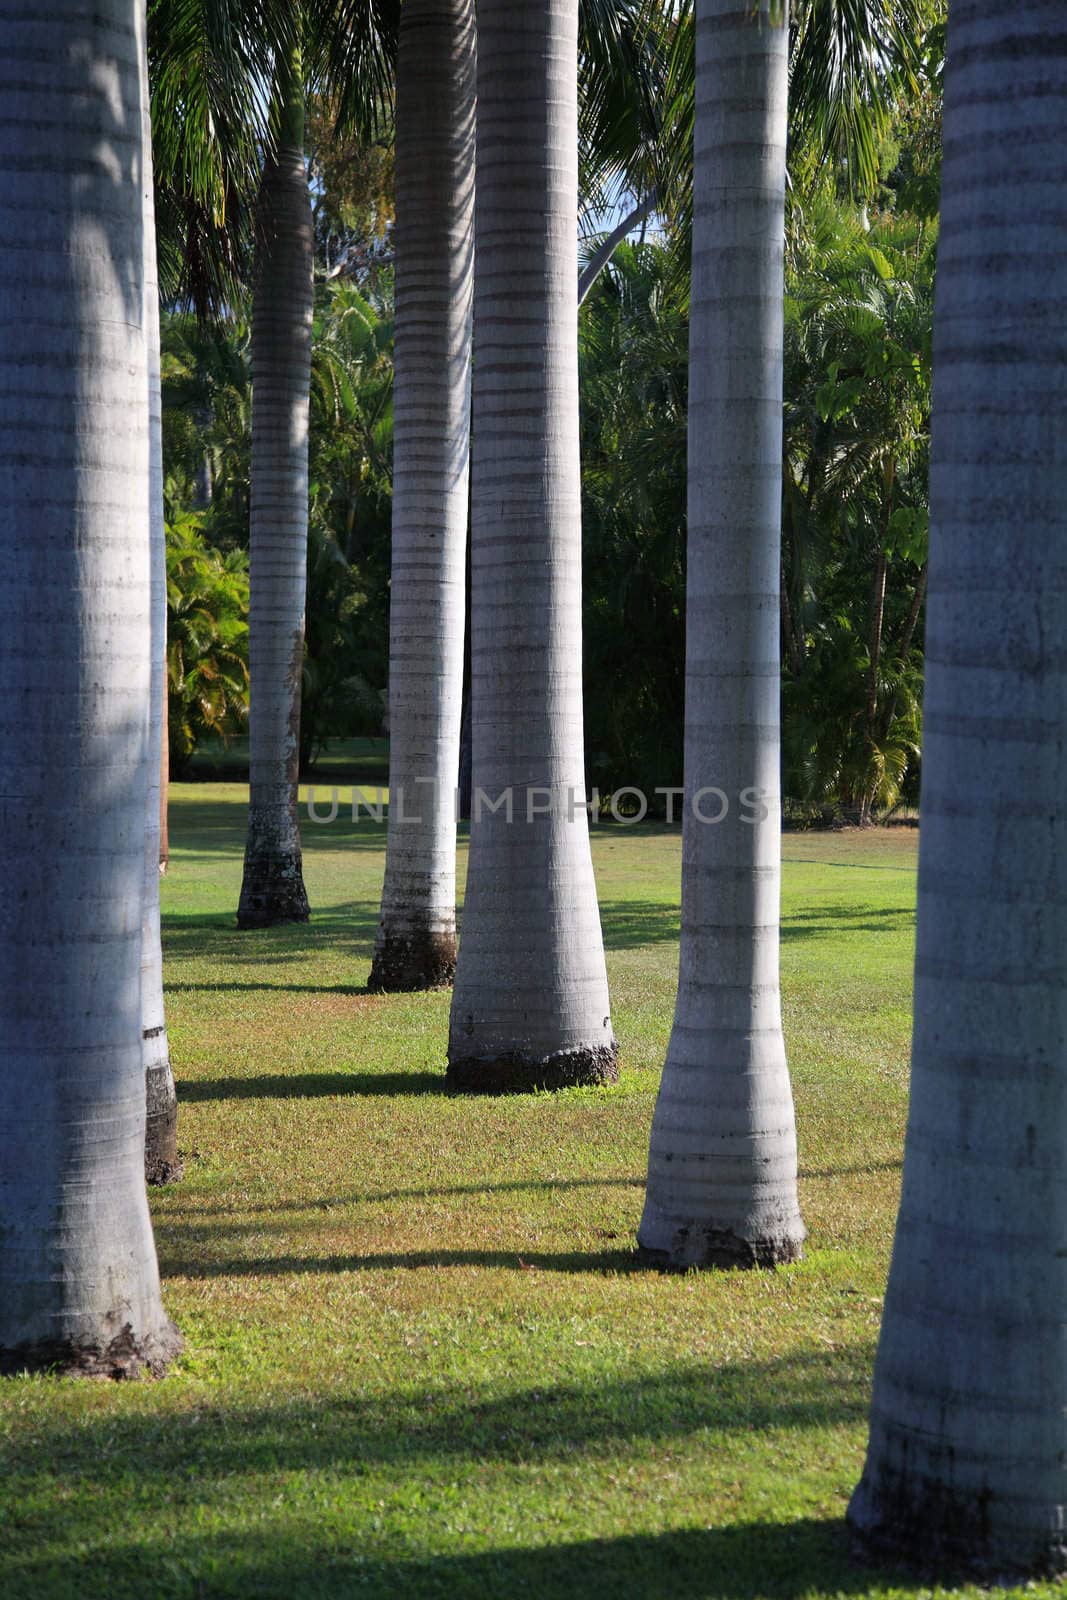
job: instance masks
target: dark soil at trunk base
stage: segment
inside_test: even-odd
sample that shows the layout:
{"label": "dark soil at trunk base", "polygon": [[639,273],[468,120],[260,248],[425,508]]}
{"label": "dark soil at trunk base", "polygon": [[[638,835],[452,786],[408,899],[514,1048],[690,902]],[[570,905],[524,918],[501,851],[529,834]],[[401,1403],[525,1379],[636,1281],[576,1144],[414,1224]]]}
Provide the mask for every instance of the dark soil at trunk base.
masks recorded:
{"label": "dark soil at trunk base", "polygon": [[373,993],[418,991],[451,987],[455,973],[457,950],[455,934],[424,932],[381,936],[375,951],[367,989]]}
{"label": "dark soil at trunk base", "polygon": [[84,1346],[55,1341],[46,1341],[9,1348],[0,1347],[0,1375],[39,1372],[47,1372],[56,1376],[77,1376],[118,1380],[138,1379],[144,1376],[162,1377],[170,1364],[182,1351],[183,1341],[175,1325],[167,1321],[159,1334],[137,1341],[129,1323],[105,1346]]}
{"label": "dark soil at trunk base", "polygon": [[728,1230],[719,1230],[694,1224],[691,1228],[679,1228],[670,1250],[654,1250],[639,1245],[638,1257],[646,1265],[660,1270],[685,1272],[691,1268],[745,1269],[770,1268],[801,1260],[803,1255],[802,1241],[790,1238],[745,1239]]}
{"label": "dark soil at trunk base", "polygon": [[446,1081],[448,1087],[456,1092],[482,1094],[502,1094],[531,1092],[536,1090],[612,1084],[618,1081],[618,1050],[614,1043],[609,1046],[594,1046],[555,1054],[545,1058],[535,1059],[515,1053],[492,1058],[460,1057],[449,1060]]}

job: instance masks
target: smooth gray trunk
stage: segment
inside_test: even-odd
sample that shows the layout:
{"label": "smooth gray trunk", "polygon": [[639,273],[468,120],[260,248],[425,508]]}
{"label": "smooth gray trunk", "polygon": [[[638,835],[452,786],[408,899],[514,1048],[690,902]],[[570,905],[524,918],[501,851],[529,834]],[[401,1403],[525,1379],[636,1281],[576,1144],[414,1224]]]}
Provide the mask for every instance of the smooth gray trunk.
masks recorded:
{"label": "smooth gray trunk", "polygon": [[376,947],[369,985],[372,990],[410,990],[445,986],[453,979],[456,957],[455,902],[456,805],[463,670],[469,441],[475,151],[475,29],[473,0],[404,0],[399,41],[396,167],[396,313],[389,702],[390,800],[385,878]]}
{"label": "smooth gray trunk", "polygon": [[159,883],[161,856],[161,760],[166,679],[166,563],[163,495],[162,414],[159,307],[155,237],[152,144],[147,55],[142,64],[144,243],[144,320],[148,385],[151,675],[143,904],[142,909],[142,1027],[146,1101],[145,1176],[150,1185],[175,1181],[183,1175],[177,1147],[178,1110],[176,1089],[169,1056],[163,989]]}
{"label": "smooth gray trunk", "polygon": [[[478,11],[478,103],[472,485],[472,648],[473,796],[470,863],[450,1027],[449,1082],[456,1088],[487,1092],[613,1080],[618,1071],[584,801],[581,668],[581,561],[577,345],[577,0],[553,0],[518,8],[501,0],[481,0]],[[478,791],[492,803],[510,793],[512,809],[489,812]]]}
{"label": "smooth gray trunk", "polygon": [[1030,0],[999,6],[961,2],[951,8],[944,122],[943,202],[936,287],[929,580],[912,1084],[901,1203],[877,1360],[866,1466],[848,1512],[851,1526],[875,1552],[945,1568],[968,1567],[986,1577],[1067,1569],[1067,650],[1067,258],[1067,28],[1062,5]]}
{"label": "smooth gray trunk", "polygon": [[141,960],[151,676],[148,381],[145,350],[141,74],[145,16],[136,0],[58,0],[54,5],[10,12],[0,55],[0,222],[0,525],[6,530],[0,602],[0,883],[0,1371],[33,1368],[121,1376],[163,1369],[181,1343],[163,1308],[144,1179],[145,1078],[142,1053]]}
{"label": "smooth gray trunk", "polygon": [[781,1022],[779,988],[780,814],[779,664],[784,204],[786,165],[787,29],[741,0],[698,0],[689,403],[686,714],[680,975],[674,1022],[652,1128],[646,1201],[637,1239],[652,1260],[675,1266],[771,1265],[799,1257],[804,1233],[798,1206],[795,1120]]}
{"label": "smooth gray trunk", "polygon": [[298,816],[299,741],[306,591],[308,497],[308,433],[313,291],[313,228],[303,149],[302,81],[298,56],[281,91],[285,100],[277,156],[266,166],[257,202],[256,274],[251,341],[253,387],[251,462],[249,660],[250,677],[250,798],[243,880],[237,922],[243,929],[308,919],[309,909],[302,874],[302,856]]}

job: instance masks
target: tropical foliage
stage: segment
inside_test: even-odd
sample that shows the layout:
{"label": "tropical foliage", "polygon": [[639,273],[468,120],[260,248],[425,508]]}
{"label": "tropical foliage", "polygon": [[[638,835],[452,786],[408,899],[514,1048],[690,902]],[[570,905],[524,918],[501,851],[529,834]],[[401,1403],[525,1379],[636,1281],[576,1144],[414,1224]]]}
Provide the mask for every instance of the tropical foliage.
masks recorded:
{"label": "tropical foliage", "polygon": [[[361,287],[342,277],[319,288],[312,376],[308,605],[303,684],[301,755],[305,767],[332,739],[381,730],[387,658],[391,433],[392,326],[391,281],[387,268]],[[247,323],[240,317],[206,328],[184,313],[165,316],[163,330],[164,438],[167,510],[173,548],[182,563],[170,575],[178,597],[187,582],[207,583],[224,574],[227,604],[235,597],[229,582],[237,571],[244,575],[239,604],[247,608],[247,570],[251,380]],[[172,759],[183,768],[200,743],[233,736],[247,713],[247,671],[225,673],[227,711],[201,716],[190,710],[171,725]],[[204,680],[221,685],[216,638],[202,617],[195,629],[182,624],[172,602],[172,629],[181,628],[181,671],[195,706],[199,648],[205,652]],[[206,591],[199,603],[209,613],[212,604]]]}
{"label": "tropical foliage", "polygon": [[656,787],[681,783],[684,672],[685,482],[688,321],[685,304],[674,288],[668,251],[656,242],[621,247],[583,310],[580,329],[582,413],[587,747],[591,781],[605,793],[631,785],[651,796]]}
{"label": "tropical foliage", "polygon": [[[900,209],[889,186],[866,229],[862,210],[825,187],[791,213],[787,318],[782,631],[785,791],[795,818],[868,817],[918,793],[932,297],[936,226]],[[580,326],[585,574],[586,712],[589,779],[605,793],[629,784],[648,792],[680,784],[683,716],[685,491],[688,304],[669,243],[656,234],[620,247],[583,308]],[[357,282],[344,275],[319,287],[312,377],[309,584],[302,751],[305,767],[334,738],[380,731],[386,689],[391,475],[392,286],[388,266],[378,263]],[[247,329],[240,317],[212,330],[176,314],[164,320],[165,447],[170,521],[196,510],[200,538],[224,555],[247,547],[249,376]],[[194,743],[212,730],[206,723],[189,724]]]}
{"label": "tropical foliage", "polygon": [[167,572],[168,638],[167,649],[169,744],[172,775],[181,776],[196,748],[208,738],[225,743],[244,728],[248,703],[247,620],[248,606],[248,564],[246,552],[234,549],[224,554],[205,538],[202,513],[186,512],[167,524]]}
{"label": "tropical foliage", "polygon": [[[866,19],[899,72],[883,110],[849,108],[856,69],[796,97],[788,231],[782,617],[784,793],[794,819],[868,818],[918,795],[930,355],[943,29],[930,6],[910,2]],[[643,28],[641,7],[591,7],[584,32],[583,178],[591,207],[609,195],[673,185],[673,198],[603,269],[581,313],[586,743],[589,781],[605,792],[632,785],[648,792],[682,783],[688,281],[681,251],[687,228],[684,63],[691,44],[689,6],[657,44]],[[380,731],[387,684],[392,417],[391,157],[388,96],[378,95],[376,124],[351,118],[337,137],[338,101],[315,93],[309,123],[319,273],[312,380],[309,582],[301,758],[306,768],[333,738]],[[180,311],[164,319],[165,439],[170,517],[198,509],[204,539],[223,553],[247,547],[250,382],[247,323],[239,299],[225,319],[207,325]],[[820,40],[853,35],[847,8],[819,2],[804,10],[793,37],[793,79],[806,83]],[[656,145],[657,119],[681,118],[680,162],[665,166]],[[640,92],[624,93],[625,61]]]}
{"label": "tropical foliage", "polygon": [[[934,225],[887,208],[865,226],[861,210],[824,187],[805,207],[793,204],[787,309],[782,633],[785,791],[793,817],[862,820],[917,795],[921,716],[921,611],[924,596]],[[581,327],[587,644],[587,729],[592,781],[609,790],[623,783],[651,789],[681,783],[683,707],[687,303],[667,246],[651,242],[620,248],[583,312]]]}
{"label": "tropical foliage", "polygon": [[801,802],[836,805],[856,821],[915,795],[921,730],[918,623],[925,587],[934,231],[920,222],[887,214],[866,232],[856,218],[820,205],[796,250],[792,291],[787,302],[786,429],[783,516],[783,641],[786,760],[790,796]]}

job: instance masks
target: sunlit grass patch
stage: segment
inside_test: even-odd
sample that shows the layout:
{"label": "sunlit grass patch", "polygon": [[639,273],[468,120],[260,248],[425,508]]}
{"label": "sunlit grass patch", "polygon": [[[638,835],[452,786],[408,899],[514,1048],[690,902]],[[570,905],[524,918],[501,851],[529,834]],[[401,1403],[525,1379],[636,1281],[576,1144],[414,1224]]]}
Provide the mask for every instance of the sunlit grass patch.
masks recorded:
{"label": "sunlit grass patch", "polygon": [[623,1072],[617,1089],[479,1101],[444,1094],[448,995],[367,996],[385,832],[366,818],[304,829],[311,924],[259,934],[236,931],[245,790],[223,784],[174,787],[172,867],[163,884],[170,1038],[182,1103],[185,1183],[152,1196],[167,1303],[186,1334],[186,1355],[165,1382],[124,1387],[22,1379],[0,1386],[0,1594],[7,1600],[388,1596],[916,1596],[933,1592],[910,1579],[891,1582],[850,1564],[842,1517],[862,1460],[868,1387],[897,1194],[905,1109],[916,841],[913,834],[787,836],[782,995],[799,1112],[802,1200],[811,1237],[805,1262],[774,1274],[657,1276],[633,1259],[651,1111],[670,1026],[677,961],[679,838],[663,828],[599,828],[593,838]]}

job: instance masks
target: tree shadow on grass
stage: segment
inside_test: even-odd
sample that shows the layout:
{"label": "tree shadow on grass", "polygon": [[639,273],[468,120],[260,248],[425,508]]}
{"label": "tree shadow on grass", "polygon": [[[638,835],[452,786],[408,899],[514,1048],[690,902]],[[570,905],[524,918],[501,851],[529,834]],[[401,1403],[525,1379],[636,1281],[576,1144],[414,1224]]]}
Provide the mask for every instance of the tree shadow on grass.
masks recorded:
{"label": "tree shadow on grass", "polygon": [[[850,1561],[851,1541],[843,1518],[683,1529],[655,1534],[634,1534],[532,1548],[495,1549],[478,1555],[448,1557],[429,1563],[398,1563],[390,1568],[368,1563],[368,1582],[380,1582],[382,1594],[473,1596],[626,1596],[626,1600],[794,1600],[823,1591],[837,1596],[878,1594],[890,1574],[876,1574]],[[896,1580],[909,1587],[905,1575],[897,1573]]]}
{"label": "tree shadow on grass", "polygon": [[[759,1434],[775,1429],[779,1436],[859,1426],[866,1414],[872,1344],[841,1350],[801,1349],[767,1361],[691,1361],[561,1383],[453,1382],[428,1386],[332,1384],[324,1394],[288,1393],[250,1403],[235,1389],[167,1387],[177,1405],[101,1406],[58,1417],[35,1409],[0,1436],[0,1480],[11,1514],[0,1552],[0,1593],[21,1595],[82,1594],[90,1570],[94,1594],[221,1597],[264,1600],[355,1595],[509,1597],[625,1596],[639,1600],[797,1600],[808,1593],[877,1593],[881,1585],[850,1564],[842,1520],[773,1522],[627,1533],[628,1516],[667,1520],[671,1512],[616,1496],[609,1513],[604,1474],[638,1461],[642,1480],[658,1482],[660,1451],[673,1474],[683,1451],[728,1458],[739,1445],[736,1474],[774,1470],[760,1455]],[[576,1464],[587,1479],[601,1528],[610,1514],[618,1531],[607,1537],[532,1544],[550,1537],[559,1470]],[[516,1475],[543,1474],[546,1522],[526,1529],[527,1546],[516,1548],[508,1497]],[[461,1536],[470,1553],[456,1553],[456,1520],[493,1470],[500,1469],[501,1518],[509,1543],[498,1547],[489,1511]],[[61,1518],[62,1534],[43,1539],[45,1515]],[[384,1494],[398,1499],[383,1516]],[[404,1508],[418,1503],[415,1523]]]}
{"label": "tree shadow on grass", "polygon": [[[348,901],[312,911],[311,922],[263,930],[238,930],[230,913],[196,914],[166,913],[163,918],[164,946],[167,957],[197,956],[232,964],[283,964],[324,949],[356,960],[370,960],[380,916],[380,905],[367,901]],[[914,906],[883,907],[849,904],[835,904],[789,914],[782,922],[781,936],[784,943],[863,933],[908,932],[914,927]],[[652,900],[602,900],[599,906],[606,949],[625,950],[679,941],[681,912],[675,904]]]}
{"label": "tree shadow on grass", "polygon": [[[900,1571],[874,1571],[852,1561],[849,1533],[842,1518],[681,1529],[522,1547],[507,1546],[466,1554],[413,1559],[389,1558],[377,1529],[357,1542],[325,1530],[317,1537],[290,1516],[275,1532],[267,1516],[260,1516],[260,1532],[184,1530],[177,1550],[167,1548],[167,1566],[184,1574],[182,1586],[157,1587],[161,1549],[154,1537],[115,1547],[94,1558],[94,1571],[115,1561],[124,1577],[139,1570],[157,1578],[148,1591],[163,1600],[172,1596],[245,1597],[249,1600],[287,1600],[311,1595],[317,1600],[352,1600],[356,1595],[381,1600],[500,1600],[519,1595],[540,1600],[720,1600],[792,1600],[823,1595],[878,1597],[889,1588],[897,1595],[929,1596],[927,1583]],[[26,1595],[57,1592],[44,1587],[50,1579],[67,1583],[84,1578],[85,1557],[64,1556],[59,1563],[34,1556],[4,1565],[26,1584]]]}
{"label": "tree shadow on grass", "polygon": [[157,1241],[162,1276],[195,1279],[254,1277],[389,1271],[411,1271],[468,1268],[563,1272],[568,1274],[597,1275],[655,1271],[640,1261],[635,1248],[606,1250],[597,1252],[536,1252],[460,1250],[435,1250],[339,1255],[232,1256],[183,1258],[172,1256],[166,1228],[159,1228]]}
{"label": "tree shadow on grass", "polygon": [[[202,801],[182,798],[170,807],[170,840],[172,860],[177,864],[183,856],[227,855],[239,862],[244,850],[247,820],[247,800],[237,798],[212,796]],[[315,808],[323,820],[319,823],[308,817],[306,800],[301,799],[298,814],[304,856],[314,856],[321,851],[344,850],[384,852],[389,802],[382,803],[380,822],[376,812],[369,816],[365,800],[357,821],[351,815],[351,783],[337,784],[340,790],[338,816],[328,822],[333,782],[312,785],[316,791]]]}
{"label": "tree shadow on grass", "polygon": [[[242,1203],[238,1214],[228,1209],[225,1214],[240,1219],[249,1215],[331,1210],[357,1205],[483,1196],[492,1197],[510,1193],[556,1191],[621,1187],[645,1189],[645,1176],[593,1176],[570,1178],[539,1178],[498,1182],[488,1178],[484,1182],[445,1186],[426,1186],[359,1191],[347,1194],[321,1196],[312,1200],[284,1201],[267,1205]],[[213,1212],[198,1205],[195,1214],[197,1220]],[[170,1217],[182,1214],[179,1206],[170,1209]]]}
{"label": "tree shadow on grass", "polygon": [[601,900],[600,909],[605,948],[612,950],[630,949],[660,943],[678,942],[680,933],[680,911],[677,905],[662,901],[616,900]]}
{"label": "tree shadow on grass", "polygon": [[915,905],[896,907],[875,907],[868,905],[834,904],[807,911],[792,912],[783,918],[781,929],[782,941],[792,941],[839,936],[860,932],[881,933],[913,930],[915,922]]}
{"label": "tree shadow on grass", "polygon": [[445,1072],[410,1071],[373,1073],[344,1072],[300,1073],[189,1080],[178,1078],[177,1088],[179,1104],[238,1099],[275,1099],[336,1096],[446,1094]]}
{"label": "tree shadow on grass", "polygon": [[[89,1572],[94,1595],[268,1599],[376,1594],[391,1597],[625,1597],[629,1600],[797,1600],[807,1594],[878,1594],[882,1584],[851,1565],[841,1518],[628,1532],[629,1517],[669,1520],[671,1510],[609,1491],[604,1475],[637,1465],[635,1488],[660,1482],[686,1456],[736,1462],[728,1474],[764,1478],[781,1460],[778,1444],[762,1459],[760,1435],[775,1429],[780,1438],[861,1426],[869,1401],[870,1342],[844,1350],[799,1349],[764,1362],[681,1362],[560,1382],[453,1379],[428,1385],[334,1382],[321,1395],[289,1390],[250,1402],[240,1390],[195,1383],[195,1361],[209,1350],[190,1349],[194,1381],[138,1396],[142,1406],[100,1405],[61,1415],[35,1406],[0,1436],[0,1491],[8,1518],[0,1551],[0,1592],[6,1595],[83,1594]],[[550,1543],[556,1495],[575,1492],[574,1465],[589,1487],[605,1536]],[[526,1547],[517,1547],[509,1499],[518,1476],[540,1484],[545,1522],[525,1528]],[[498,1469],[504,1546],[477,1494]],[[466,1514],[479,1523],[461,1531]]]}
{"label": "tree shadow on grass", "polygon": [[[100,1440],[106,1438],[108,1463],[121,1468],[121,1456],[150,1436],[153,1448],[136,1454],[138,1469],[165,1480],[194,1468],[206,1477],[229,1472],[294,1471],[383,1462],[392,1464],[445,1462],[465,1457],[477,1462],[553,1462],[584,1450],[598,1456],[625,1442],[677,1440],[704,1431],[747,1434],[767,1429],[803,1430],[857,1424],[866,1416],[873,1343],[838,1351],[805,1348],[765,1361],[688,1361],[623,1375],[591,1374],[587,1382],[496,1386],[482,1391],[469,1380],[427,1388],[399,1385],[350,1391],[333,1385],[326,1395],[292,1394],[253,1404],[198,1393],[194,1412],[108,1410],[50,1420],[38,1412],[31,1427],[39,1450],[62,1454],[65,1481],[95,1483],[101,1468]],[[0,1462],[9,1472],[33,1475],[34,1458],[20,1451],[17,1427],[0,1439]]]}
{"label": "tree shadow on grass", "polygon": [[332,985],[298,982],[287,984],[260,982],[226,981],[215,983],[188,983],[181,980],[164,984],[167,994],[198,993],[259,993],[285,995],[322,995],[357,998],[370,996],[373,992],[365,985],[359,986],[342,984]]}
{"label": "tree shadow on grass", "polygon": [[869,1176],[875,1173],[885,1173],[902,1170],[903,1158],[896,1159],[872,1161],[868,1163],[826,1168],[800,1168],[799,1177],[803,1180],[833,1180],[841,1177],[856,1176]]}
{"label": "tree shadow on grass", "polygon": [[313,949],[327,944],[335,948],[339,941],[369,938],[372,942],[380,919],[380,904],[370,901],[338,901],[312,913],[309,922],[283,924],[267,929],[238,929],[235,912],[191,913],[168,911],[162,915],[162,928],[168,947],[176,953],[184,953],[182,945],[188,945],[191,953],[203,953],[206,937],[215,937],[233,956],[247,960],[257,960],[277,945],[284,944],[285,959],[291,958],[295,947]]}
{"label": "tree shadow on grass", "polygon": [[[865,932],[909,931],[915,924],[914,905],[888,908],[842,903],[791,913],[782,920],[781,933],[782,941],[799,941]],[[636,948],[661,943],[678,942],[680,935],[680,911],[676,905],[663,901],[614,900],[600,902],[605,947],[612,950]]]}

